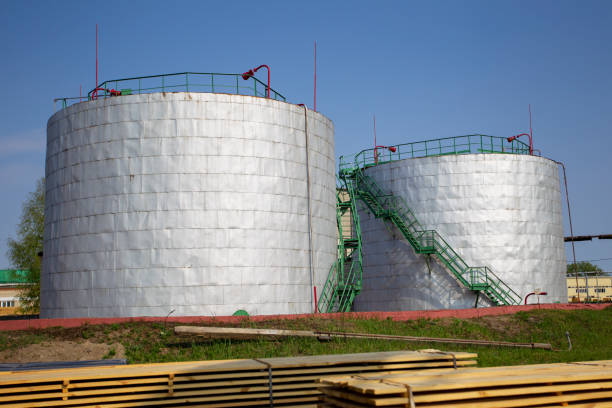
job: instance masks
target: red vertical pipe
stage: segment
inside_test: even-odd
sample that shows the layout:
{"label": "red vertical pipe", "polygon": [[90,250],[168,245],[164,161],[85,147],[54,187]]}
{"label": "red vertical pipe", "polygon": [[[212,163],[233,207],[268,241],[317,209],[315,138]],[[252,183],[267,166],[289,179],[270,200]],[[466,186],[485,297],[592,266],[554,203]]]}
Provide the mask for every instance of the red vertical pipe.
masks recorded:
{"label": "red vertical pipe", "polygon": [[375,116],[374,114],[373,118],[374,134],[375,138],[374,155],[374,159],[376,165],[377,163],[377,142],[376,129],[376,125]]}
{"label": "red vertical pipe", "polygon": [[377,145],[376,126],[375,115],[373,115],[373,125],[374,129],[375,143],[375,149]]}
{"label": "red vertical pipe", "polygon": [[317,110],[316,105],[317,85],[317,67],[316,63],[317,57],[317,53],[316,40],[314,43],[314,111],[316,112]]}
{"label": "red vertical pipe", "polygon": [[268,80],[266,90],[266,97],[269,98],[270,96],[270,69],[268,65],[263,64],[253,69],[242,74],[242,76],[244,80],[248,80],[249,78],[253,77],[254,73],[258,71],[260,68],[264,67],[267,69],[268,73]]}
{"label": "red vertical pipe", "polygon": [[266,66],[268,73],[268,78],[266,91],[267,95],[267,98],[270,98],[270,70],[268,66],[266,64]]}
{"label": "red vertical pipe", "polygon": [[530,125],[530,131],[529,138],[530,144],[529,142],[530,148],[530,155],[533,155],[533,151],[532,132],[532,119],[531,106],[529,103],[529,107]]}
{"label": "red vertical pipe", "polygon": [[94,95],[98,96],[97,95],[98,81],[98,25],[96,22],[96,76],[95,87],[96,91],[94,91]]}
{"label": "red vertical pipe", "polygon": [[315,305],[315,309],[314,313],[317,313],[318,309],[317,294],[317,288],[318,287],[314,286],[314,295]]}
{"label": "red vertical pipe", "polygon": [[253,70],[255,72],[257,72],[260,68],[264,67],[267,69],[268,77],[267,85],[266,90],[266,97],[269,98],[270,98],[270,69],[268,65],[263,64]]}
{"label": "red vertical pipe", "polygon": [[529,103],[529,107],[530,123],[530,134],[532,134],[532,119],[531,106]]}

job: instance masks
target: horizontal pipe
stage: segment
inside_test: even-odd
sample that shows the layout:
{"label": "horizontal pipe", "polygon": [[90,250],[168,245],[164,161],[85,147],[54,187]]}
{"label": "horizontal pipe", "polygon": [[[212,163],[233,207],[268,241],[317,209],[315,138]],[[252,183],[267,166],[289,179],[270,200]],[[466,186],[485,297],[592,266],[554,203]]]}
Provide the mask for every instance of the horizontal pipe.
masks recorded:
{"label": "horizontal pipe", "polygon": [[572,236],[564,237],[564,241],[566,242],[579,241],[590,241],[595,238],[600,239],[612,239],[612,234],[603,234],[601,235],[592,235],[576,236]]}

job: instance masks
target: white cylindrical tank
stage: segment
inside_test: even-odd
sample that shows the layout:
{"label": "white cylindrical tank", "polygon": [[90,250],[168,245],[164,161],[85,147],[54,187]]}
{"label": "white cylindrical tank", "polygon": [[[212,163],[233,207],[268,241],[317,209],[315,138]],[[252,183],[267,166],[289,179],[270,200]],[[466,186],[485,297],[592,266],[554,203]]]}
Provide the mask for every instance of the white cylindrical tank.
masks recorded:
{"label": "white cylindrical tank", "polygon": [[[41,317],[114,316],[164,316],[173,311],[173,315],[229,315],[242,308],[250,314],[305,313],[314,311],[313,285],[322,287],[336,255],[334,135],[332,122],[317,112],[308,112],[308,160],[310,172],[310,193],[307,184],[305,116],[303,107],[268,99],[237,95],[182,92],[122,96],[80,103],[59,111],[49,119],[47,139],[44,257],[41,285]],[[309,228],[312,224],[312,271]]]}
{"label": "white cylindrical tank", "polygon": [[[489,266],[506,283],[523,298],[529,293],[539,289],[549,294],[540,298],[541,302],[567,302],[567,292],[565,280],[566,264],[562,224],[562,209],[558,168],[555,162],[541,157],[511,154],[467,154],[407,159],[378,165],[365,170],[386,192],[403,197],[424,228],[437,230],[470,266]],[[362,206],[360,212],[364,257],[363,290],[356,300],[355,311],[386,310],[414,310],[475,307],[476,294],[460,285],[442,264],[424,255],[417,255],[395,226],[380,219],[376,219]],[[480,297],[479,306],[489,305],[484,295]]]}

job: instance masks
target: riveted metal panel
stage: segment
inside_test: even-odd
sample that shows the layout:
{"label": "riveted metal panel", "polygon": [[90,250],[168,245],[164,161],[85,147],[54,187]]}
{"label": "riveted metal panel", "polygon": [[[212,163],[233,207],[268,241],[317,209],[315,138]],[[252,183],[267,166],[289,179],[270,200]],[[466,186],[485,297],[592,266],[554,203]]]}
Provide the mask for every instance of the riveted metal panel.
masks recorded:
{"label": "riveted metal panel", "polygon": [[336,255],[334,134],[332,122],[316,111],[308,114],[314,282],[310,272],[304,109],[288,103],[247,96],[198,93],[157,93],[104,99],[76,104],[56,113],[49,119],[47,134],[45,235],[41,303],[42,317],[167,315],[173,309],[175,315],[228,315],[241,308],[252,314],[303,313],[313,312],[313,284],[322,287]]}
{"label": "riveted metal panel", "polygon": [[[539,300],[545,302],[567,302],[565,279],[566,262],[563,239],[562,212],[558,167],[553,161],[535,156],[502,154],[471,154],[401,160],[369,168],[365,171],[386,191],[403,197],[425,229],[436,229],[470,266],[489,266],[505,282],[522,297],[536,289],[549,292]],[[417,255],[394,225],[375,218],[362,205],[360,212],[364,245],[364,288],[355,303],[355,310],[407,310],[475,307],[476,294],[462,288],[440,264],[424,255]]]}

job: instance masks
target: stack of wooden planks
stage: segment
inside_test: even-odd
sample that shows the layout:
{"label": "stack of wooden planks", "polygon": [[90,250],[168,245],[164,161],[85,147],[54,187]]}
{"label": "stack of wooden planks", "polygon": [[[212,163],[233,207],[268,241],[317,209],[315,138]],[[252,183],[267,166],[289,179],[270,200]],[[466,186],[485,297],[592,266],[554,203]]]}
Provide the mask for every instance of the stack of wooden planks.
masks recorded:
{"label": "stack of wooden planks", "polygon": [[477,408],[516,407],[555,407],[564,406],[585,408],[590,407],[612,407],[612,360],[585,362],[532,365],[486,368],[467,368],[463,370],[439,370],[435,372],[422,372],[382,375],[366,375],[326,378],[321,379],[321,391],[325,394],[319,407],[338,407],[349,408],[382,406],[380,407]]}
{"label": "stack of wooden planks", "polygon": [[145,406],[166,407],[189,406],[214,407],[295,406],[316,406],[321,394],[317,380],[323,376],[338,375],[407,373],[414,370],[441,369],[455,366],[466,367],[475,365],[477,355],[472,353],[445,353],[434,350],[353,354],[256,359],[208,361],[80,368],[23,372],[0,372],[0,407],[141,407]]}

